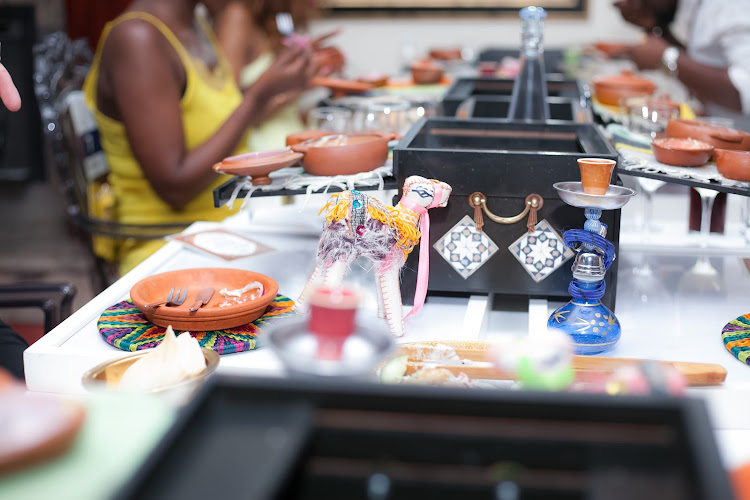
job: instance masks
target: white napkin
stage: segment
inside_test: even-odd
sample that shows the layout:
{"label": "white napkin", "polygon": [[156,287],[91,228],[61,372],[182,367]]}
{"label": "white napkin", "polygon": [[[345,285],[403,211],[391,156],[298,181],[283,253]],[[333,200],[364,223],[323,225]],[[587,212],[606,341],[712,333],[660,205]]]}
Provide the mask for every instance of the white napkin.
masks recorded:
{"label": "white napkin", "polygon": [[184,332],[180,335],[176,336],[171,326],[166,329],[163,341],[126,370],[120,382],[119,389],[123,391],[140,392],[146,391],[176,383],[201,373],[206,367],[206,361],[199,344],[188,332]]}

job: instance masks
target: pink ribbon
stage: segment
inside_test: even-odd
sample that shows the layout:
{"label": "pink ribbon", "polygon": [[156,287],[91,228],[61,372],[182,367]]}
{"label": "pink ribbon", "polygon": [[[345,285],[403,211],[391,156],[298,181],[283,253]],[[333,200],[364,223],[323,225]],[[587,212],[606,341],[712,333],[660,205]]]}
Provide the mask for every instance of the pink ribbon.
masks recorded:
{"label": "pink ribbon", "polygon": [[439,184],[434,184],[433,202],[426,208],[418,204],[405,196],[400,199],[399,203],[408,209],[420,215],[420,248],[417,281],[413,307],[404,319],[416,314],[423,306],[426,298],[429,276],[429,230],[430,222],[428,212],[428,208],[433,208],[439,205],[442,198],[442,186]]}

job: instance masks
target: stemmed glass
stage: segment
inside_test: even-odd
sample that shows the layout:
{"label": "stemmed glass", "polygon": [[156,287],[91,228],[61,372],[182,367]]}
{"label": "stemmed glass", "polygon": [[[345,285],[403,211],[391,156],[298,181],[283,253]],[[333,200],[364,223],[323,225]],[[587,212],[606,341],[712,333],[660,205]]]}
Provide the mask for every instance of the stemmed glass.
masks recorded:
{"label": "stemmed glass", "polygon": [[641,189],[644,196],[643,207],[643,220],[640,228],[640,232],[645,234],[646,239],[650,239],[651,234],[653,230],[652,220],[653,218],[653,199],[654,195],[666,182],[661,180],[642,177],[635,177],[637,183]]}
{"label": "stemmed glass", "polygon": [[701,206],[700,247],[701,253],[696,262],[682,277],[680,281],[680,287],[683,288],[709,292],[719,292],[721,288],[718,278],[718,270],[713,267],[705,250],[707,249],[709,240],[711,219],[714,202],[718,192],[712,189],[695,187],[696,191],[700,194]]}

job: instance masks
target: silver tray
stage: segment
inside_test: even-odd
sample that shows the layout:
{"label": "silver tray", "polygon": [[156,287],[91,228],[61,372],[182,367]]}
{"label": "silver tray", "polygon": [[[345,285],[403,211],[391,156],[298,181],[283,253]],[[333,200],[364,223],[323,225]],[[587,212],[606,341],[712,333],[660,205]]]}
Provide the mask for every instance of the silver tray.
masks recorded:
{"label": "silver tray", "polygon": [[558,182],[553,185],[561,199],[568,204],[575,207],[584,208],[596,208],[606,210],[611,210],[620,208],[626,204],[631,197],[635,195],[635,191],[629,188],[614,185],[610,185],[604,195],[596,195],[584,193],[581,182]]}

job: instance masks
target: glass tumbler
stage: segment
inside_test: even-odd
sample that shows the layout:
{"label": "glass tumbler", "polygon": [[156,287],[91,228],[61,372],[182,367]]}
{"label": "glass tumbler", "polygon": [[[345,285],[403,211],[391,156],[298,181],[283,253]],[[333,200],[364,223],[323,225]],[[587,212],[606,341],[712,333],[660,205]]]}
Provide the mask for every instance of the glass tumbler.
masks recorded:
{"label": "glass tumbler", "polygon": [[370,103],[365,114],[362,128],[364,132],[392,133],[403,134],[408,128],[410,124],[409,115],[411,106],[409,102],[405,100],[394,100],[390,101],[381,101]]}
{"label": "glass tumbler", "polygon": [[307,118],[309,128],[329,131],[334,132],[345,132],[349,131],[350,123],[352,112],[347,108],[328,106],[330,107],[319,107],[311,109],[308,113]]}

